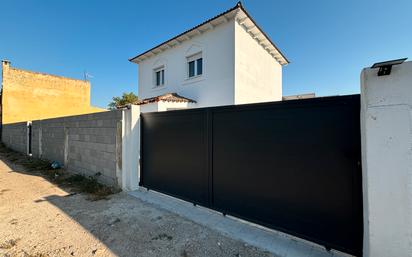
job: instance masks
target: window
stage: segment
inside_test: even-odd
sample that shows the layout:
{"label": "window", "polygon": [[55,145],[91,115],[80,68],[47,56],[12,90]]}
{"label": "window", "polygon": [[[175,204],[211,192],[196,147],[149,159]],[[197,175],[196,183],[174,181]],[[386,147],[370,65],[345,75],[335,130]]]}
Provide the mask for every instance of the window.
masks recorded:
{"label": "window", "polygon": [[154,81],[155,86],[160,86],[164,85],[165,81],[165,72],[164,67],[161,67],[154,70]]}
{"label": "window", "polygon": [[201,53],[197,54],[187,58],[188,68],[188,77],[190,78],[202,75],[203,73],[203,59]]}
{"label": "window", "polygon": [[202,62],[202,58],[200,58],[196,60],[196,65],[197,75],[201,75],[202,73],[203,66]]}
{"label": "window", "polygon": [[190,61],[189,64],[189,77],[191,77],[195,76],[195,61]]}

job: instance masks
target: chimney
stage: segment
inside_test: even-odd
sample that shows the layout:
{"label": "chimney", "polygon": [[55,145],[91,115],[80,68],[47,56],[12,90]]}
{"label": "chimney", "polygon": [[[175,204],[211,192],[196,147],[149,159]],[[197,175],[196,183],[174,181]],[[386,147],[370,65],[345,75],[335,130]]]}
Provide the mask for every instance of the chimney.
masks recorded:
{"label": "chimney", "polygon": [[3,71],[5,68],[9,68],[11,63],[10,61],[6,60],[2,60],[2,67]]}

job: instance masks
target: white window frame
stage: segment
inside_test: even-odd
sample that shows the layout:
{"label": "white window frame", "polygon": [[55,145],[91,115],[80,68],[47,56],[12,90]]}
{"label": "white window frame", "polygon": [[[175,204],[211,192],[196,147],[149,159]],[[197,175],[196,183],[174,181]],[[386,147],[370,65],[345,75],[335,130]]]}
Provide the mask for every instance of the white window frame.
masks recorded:
{"label": "white window frame", "polygon": [[[195,78],[200,77],[204,74],[204,63],[202,55],[202,52],[200,52],[187,57],[186,58],[186,69],[187,79],[191,79]],[[202,59],[202,72],[201,74],[197,74],[198,72],[198,65],[197,61],[198,59]],[[190,76],[190,72],[189,63],[191,62],[194,61],[194,76]]]}
{"label": "white window frame", "polygon": [[[165,71],[165,66],[163,65],[154,69],[153,70],[153,84],[155,88],[164,86],[165,84],[165,76],[166,78]],[[157,72],[160,72],[160,82],[158,85],[157,82]],[[163,75],[162,73],[161,71],[163,71]]]}

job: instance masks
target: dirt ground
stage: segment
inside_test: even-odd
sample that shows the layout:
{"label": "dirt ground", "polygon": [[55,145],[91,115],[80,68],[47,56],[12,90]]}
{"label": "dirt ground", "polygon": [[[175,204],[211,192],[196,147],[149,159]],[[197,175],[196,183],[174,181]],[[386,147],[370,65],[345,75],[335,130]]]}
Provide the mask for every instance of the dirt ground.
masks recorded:
{"label": "dirt ground", "polygon": [[21,166],[8,163],[0,155],[0,256],[112,256],[180,256],[184,257],[195,256],[274,256],[269,253],[224,236],[213,230],[194,223],[184,218],[141,201],[123,193],[111,195],[109,200],[90,201],[85,194],[72,194],[69,189],[60,188],[38,175],[26,172]]}

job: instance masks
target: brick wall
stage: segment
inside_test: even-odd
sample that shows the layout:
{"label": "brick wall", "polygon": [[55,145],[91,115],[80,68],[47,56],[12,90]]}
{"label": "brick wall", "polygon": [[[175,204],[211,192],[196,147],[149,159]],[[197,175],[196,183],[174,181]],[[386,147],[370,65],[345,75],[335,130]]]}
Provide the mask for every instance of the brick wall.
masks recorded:
{"label": "brick wall", "polygon": [[[114,186],[118,186],[118,177],[117,173],[121,166],[121,152],[117,152],[121,147],[121,130],[122,110],[112,111],[50,119],[33,121],[32,124],[32,153],[34,157],[45,159],[52,161],[57,161],[63,165],[70,171],[88,176],[99,174],[98,178],[103,183]],[[8,124],[3,126],[3,142],[8,146],[20,152],[26,152],[26,135],[27,131],[25,123],[18,123],[14,124]]]}
{"label": "brick wall", "polygon": [[19,152],[26,153],[27,151],[27,122],[19,122],[21,123],[17,123],[5,125],[2,126],[2,142],[8,147],[14,150]]}

